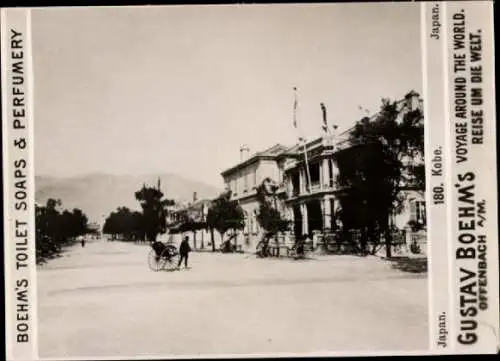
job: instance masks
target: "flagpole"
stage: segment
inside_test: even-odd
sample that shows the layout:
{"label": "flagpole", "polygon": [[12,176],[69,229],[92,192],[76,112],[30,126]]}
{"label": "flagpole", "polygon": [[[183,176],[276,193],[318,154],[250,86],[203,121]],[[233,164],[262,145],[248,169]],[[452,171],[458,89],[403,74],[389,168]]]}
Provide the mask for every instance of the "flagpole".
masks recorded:
{"label": "flagpole", "polygon": [[308,161],[307,152],[306,146],[307,144],[306,140],[301,136],[301,132],[298,127],[297,116],[297,107],[298,103],[297,96],[297,88],[293,86],[294,94],[294,100],[293,117],[294,127],[298,130],[299,134],[299,142],[303,142],[303,148],[306,171],[306,174],[307,190],[310,194],[311,181]]}
{"label": "flagpole", "polygon": [[302,139],[304,143],[303,145],[305,162],[306,170],[307,181],[308,185],[307,187],[309,194],[311,191],[311,180],[309,168],[307,152],[306,146],[307,144],[306,140],[302,138]]}

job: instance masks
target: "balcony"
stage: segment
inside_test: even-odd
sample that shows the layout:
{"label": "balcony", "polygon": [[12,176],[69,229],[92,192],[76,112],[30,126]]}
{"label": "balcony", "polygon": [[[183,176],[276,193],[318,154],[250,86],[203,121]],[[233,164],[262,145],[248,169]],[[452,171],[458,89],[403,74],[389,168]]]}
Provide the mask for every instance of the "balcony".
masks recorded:
{"label": "balcony", "polygon": [[311,184],[309,192],[306,188],[303,192],[299,187],[293,187],[293,189],[288,191],[287,193],[289,198],[295,198],[301,196],[323,192],[326,192],[334,190],[334,184],[333,182],[322,184],[319,182],[315,182]]}
{"label": "balcony", "polygon": [[311,182],[310,191],[311,193],[315,193],[321,191],[322,189],[321,184],[318,182],[313,182],[312,184]]}

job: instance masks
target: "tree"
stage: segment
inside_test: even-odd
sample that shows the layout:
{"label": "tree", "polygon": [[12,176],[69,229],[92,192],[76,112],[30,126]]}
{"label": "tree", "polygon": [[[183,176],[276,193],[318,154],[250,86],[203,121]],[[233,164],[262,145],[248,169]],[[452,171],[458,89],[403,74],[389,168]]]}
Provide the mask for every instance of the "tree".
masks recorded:
{"label": "tree", "polygon": [[399,120],[400,110],[397,103],[383,98],[380,112],[374,119],[364,118],[358,122],[349,134],[350,140],[353,146],[336,154],[339,171],[337,183],[344,191],[339,197],[342,209],[342,223],[348,229],[361,229],[361,245],[365,253],[368,237],[377,244],[379,232],[385,233],[386,247],[386,256],[391,258],[391,251],[390,246],[392,242],[390,230],[390,217],[400,209],[402,198],[401,190],[410,188],[419,189],[425,188],[423,115],[419,109],[409,111]]}
{"label": "tree", "polygon": [[[213,232],[213,230],[217,230],[223,239],[225,233],[231,229],[235,231],[238,230],[243,229],[245,225],[244,218],[245,220],[244,211],[238,203],[239,202],[231,200],[231,191],[226,191],[216,198],[208,210],[206,223],[208,228]],[[213,251],[215,251],[214,241],[212,236],[212,243]]]}
{"label": "tree", "polygon": [[181,224],[180,223],[179,230],[181,232],[186,232],[190,231],[193,232],[193,244],[195,249],[197,248],[196,233],[199,230],[204,229],[207,227],[205,222],[199,216],[196,212],[198,211],[197,208],[187,208],[179,212],[179,216]]}
{"label": "tree", "polygon": [[71,212],[67,210],[59,211],[58,208],[63,203],[58,199],[49,198],[45,206],[40,206],[36,205],[35,210],[36,246],[38,262],[48,257],[59,253],[62,245],[67,243],[72,239],[80,235],[86,234],[89,230],[87,216],[79,208],[74,208]]}
{"label": "tree", "polygon": [[169,199],[162,199],[164,195],[159,188],[149,187],[143,186],[139,191],[135,192],[135,197],[141,205],[143,218],[142,217],[144,233],[147,241],[152,243],[155,242],[158,234],[166,232],[166,211],[165,207],[174,204],[174,201]]}
{"label": "tree", "polygon": [[265,178],[257,189],[257,199],[259,203],[259,210],[257,214],[257,220],[262,228],[266,231],[268,237],[276,236],[277,241],[277,235],[281,232],[287,231],[290,226],[290,222],[282,216],[277,206],[278,197],[277,193],[279,186],[273,183],[270,178]]}
{"label": "tree", "polygon": [[86,234],[89,231],[88,226],[88,219],[81,209],[75,208],[74,208],[70,214],[71,214],[71,227],[70,236],[77,236]]}
{"label": "tree", "polygon": [[215,208],[215,207],[214,203],[209,209],[207,214],[206,223],[206,227],[209,229],[211,237],[212,252],[216,251],[215,247],[214,230],[218,221],[219,213]]}
{"label": "tree", "polygon": [[135,240],[144,238],[143,216],[140,212],[132,211],[126,207],[118,207],[116,211],[110,213],[110,214],[106,219],[103,228],[103,233],[110,234],[114,236],[118,235],[122,235],[125,240]]}

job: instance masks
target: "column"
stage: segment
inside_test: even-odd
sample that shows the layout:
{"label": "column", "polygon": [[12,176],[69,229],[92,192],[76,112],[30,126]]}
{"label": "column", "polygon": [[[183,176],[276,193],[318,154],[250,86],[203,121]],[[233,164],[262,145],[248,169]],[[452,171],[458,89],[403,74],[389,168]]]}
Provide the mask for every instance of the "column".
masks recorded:
{"label": "column", "polygon": [[287,206],[286,208],[287,210],[288,218],[292,223],[292,225],[295,221],[294,213],[293,211],[293,207],[291,206]]}
{"label": "column", "polygon": [[324,160],[323,158],[322,171],[322,188],[328,188],[330,185],[329,164],[329,160],[330,159],[326,158]]}
{"label": "column", "polygon": [[[332,178],[334,178],[330,181],[333,182],[336,180],[338,173],[338,168],[334,160],[333,159],[329,159],[330,166],[332,171]],[[333,184],[332,185],[333,187]]]}
{"label": "column", "polygon": [[308,216],[307,207],[305,203],[302,203],[300,206],[301,213],[302,217],[302,235],[307,234],[309,233],[308,226]]}
{"label": "column", "polygon": [[305,185],[305,171],[302,167],[300,168],[299,169],[299,193],[305,193],[306,188]]}
{"label": "column", "polygon": [[286,178],[287,186],[287,193],[290,198],[293,194],[293,184],[292,180],[293,176],[290,172]]}
{"label": "column", "polygon": [[331,211],[331,201],[330,197],[325,197],[322,203],[323,207],[323,228],[326,230],[331,230],[331,222],[332,218]]}

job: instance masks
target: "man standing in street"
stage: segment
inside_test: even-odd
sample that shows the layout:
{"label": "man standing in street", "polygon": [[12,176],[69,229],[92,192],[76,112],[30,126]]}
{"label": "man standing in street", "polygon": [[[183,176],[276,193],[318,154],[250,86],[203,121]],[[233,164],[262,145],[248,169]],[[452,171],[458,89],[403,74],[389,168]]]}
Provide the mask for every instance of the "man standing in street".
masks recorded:
{"label": "man standing in street", "polygon": [[189,237],[185,236],[182,241],[179,248],[180,258],[178,264],[178,268],[180,268],[180,266],[183,260],[184,260],[185,268],[188,268],[188,255],[190,251],[191,253],[191,248],[189,244]]}

